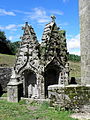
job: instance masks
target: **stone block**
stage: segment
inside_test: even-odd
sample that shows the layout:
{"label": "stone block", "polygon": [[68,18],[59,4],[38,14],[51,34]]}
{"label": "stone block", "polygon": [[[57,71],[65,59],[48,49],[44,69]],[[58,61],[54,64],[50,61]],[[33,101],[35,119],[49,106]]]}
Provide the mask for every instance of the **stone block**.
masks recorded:
{"label": "stone block", "polygon": [[9,82],[11,83],[8,83],[7,88],[7,100],[10,102],[18,102],[23,95],[23,87],[21,82],[15,82],[17,83],[13,82]]}
{"label": "stone block", "polygon": [[[81,111],[85,108],[83,107],[89,105],[90,107],[90,85],[85,86],[77,85],[60,86],[56,85],[56,88],[55,85],[51,85],[53,86],[49,86],[48,89],[49,98],[51,101],[52,106],[59,106],[59,107],[64,109],[68,109],[78,112],[76,111]],[[87,110],[88,112],[88,109]]]}

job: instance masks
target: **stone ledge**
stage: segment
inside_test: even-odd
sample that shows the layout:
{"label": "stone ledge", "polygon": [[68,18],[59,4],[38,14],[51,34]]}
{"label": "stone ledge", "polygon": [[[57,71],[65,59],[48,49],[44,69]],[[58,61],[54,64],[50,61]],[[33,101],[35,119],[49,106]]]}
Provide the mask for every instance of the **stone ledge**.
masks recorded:
{"label": "stone ledge", "polygon": [[6,85],[9,86],[16,86],[20,84],[22,84],[22,82],[12,82],[14,81],[10,82]]}
{"label": "stone ledge", "polygon": [[66,87],[63,85],[50,85],[49,87],[48,85],[48,90],[61,89]]}
{"label": "stone ledge", "polygon": [[50,99],[39,99],[27,98],[21,97],[21,100],[25,100],[27,102],[25,103],[30,103],[35,102],[39,104],[42,104],[44,102],[48,102],[50,105]]}

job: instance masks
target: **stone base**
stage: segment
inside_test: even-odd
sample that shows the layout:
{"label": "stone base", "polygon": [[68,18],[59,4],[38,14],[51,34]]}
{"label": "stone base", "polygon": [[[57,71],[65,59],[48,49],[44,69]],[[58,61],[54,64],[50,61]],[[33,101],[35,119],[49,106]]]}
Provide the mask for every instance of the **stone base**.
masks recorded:
{"label": "stone base", "polygon": [[30,104],[34,102],[40,104],[45,103],[43,102],[48,102],[46,103],[50,104],[50,99],[38,99],[30,98],[26,98],[22,97],[21,100],[25,100],[26,103]]}
{"label": "stone base", "polygon": [[48,90],[49,98],[51,101],[51,105],[55,106],[59,106],[60,108],[73,110],[74,111],[80,111],[84,112],[81,110],[83,110],[85,106],[90,106],[90,85],[85,86],[77,85],[70,85],[66,86],[60,85],[52,85],[48,87]]}
{"label": "stone base", "polygon": [[22,82],[9,82],[7,86],[7,100],[10,102],[18,102],[23,95],[23,86]]}

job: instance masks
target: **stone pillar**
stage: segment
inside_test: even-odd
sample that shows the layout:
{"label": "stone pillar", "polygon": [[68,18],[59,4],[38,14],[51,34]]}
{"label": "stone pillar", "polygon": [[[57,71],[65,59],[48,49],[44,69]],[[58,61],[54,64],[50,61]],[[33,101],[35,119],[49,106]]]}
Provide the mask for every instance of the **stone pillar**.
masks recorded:
{"label": "stone pillar", "polygon": [[44,84],[45,83],[41,83],[41,98],[44,99],[45,97],[45,89],[44,86],[45,88]]}
{"label": "stone pillar", "polygon": [[62,84],[61,81],[61,73],[60,71],[59,76],[58,83],[59,85]]}
{"label": "stone pillar", "polygon": [[16,74],[13,68],[12,69],[12,75],[10,81],[7,85],[7,100],[10,102],[18,102],[23,95],[23,86],[22,82],[19,81],[19,76],[17,75]]}
{"label": "stone pillar", "polygon": [[37,77],[37,85],[38,91],[37,89],[38,93],[37,91],[38,95],[38,98],[41,99],[45,98],[44,87],[44,79],[42,75],[38,74]]}
{"label": "stone pillar", "polygon": [[28,97],[31,98],[33,93],[33,87],[31,83],[28,88]]}
{"label": "stone pillar", "polygon": [[22,89],[23,87],[22,82],[9,82],[7,86],[7,100],[10,102],[18,102],[22,96],[23,94],[23,90]]}
{"label": "stone pillar", "polygon": [[86,85],[86,84],[90,84],[90,0],[79,0],[79,8],[80,22],[80,40],[81,44],[80,42],[81,46],[81,84]]}

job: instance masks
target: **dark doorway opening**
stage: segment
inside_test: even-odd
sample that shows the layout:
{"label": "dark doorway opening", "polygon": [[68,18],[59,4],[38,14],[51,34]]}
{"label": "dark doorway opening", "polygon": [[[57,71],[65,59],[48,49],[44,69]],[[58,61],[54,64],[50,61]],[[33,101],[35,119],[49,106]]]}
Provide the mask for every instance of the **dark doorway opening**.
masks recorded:
{"label": "dark doorway opening", "polygon": [[51,85],[58,84],[59,73],[55,68],[54,70],[51,66],[51,68],[45,70],[44,79],[45,77],[45,85],[44,83],[45,87],[45,96],[47,99],[48,95],[48,86]]}
{"label": "dark doorway opening", "polygon": [[3,90],[1,84],[0,85],[0,98],[2,96],[3,92]]}
{"label": "dark doorway opening", "polygon": [[69,83],[70,84],[77,84],[75,77],[71,77],[71,79]]}
{"label": "dark doorway opening", "polygon": [[33,88],[35,87],[36,81],[36,75],[33,71],[29,70],[25,70],[22,74],[23,82],[23,96],[26,97],[31,97],[33,94]]}

